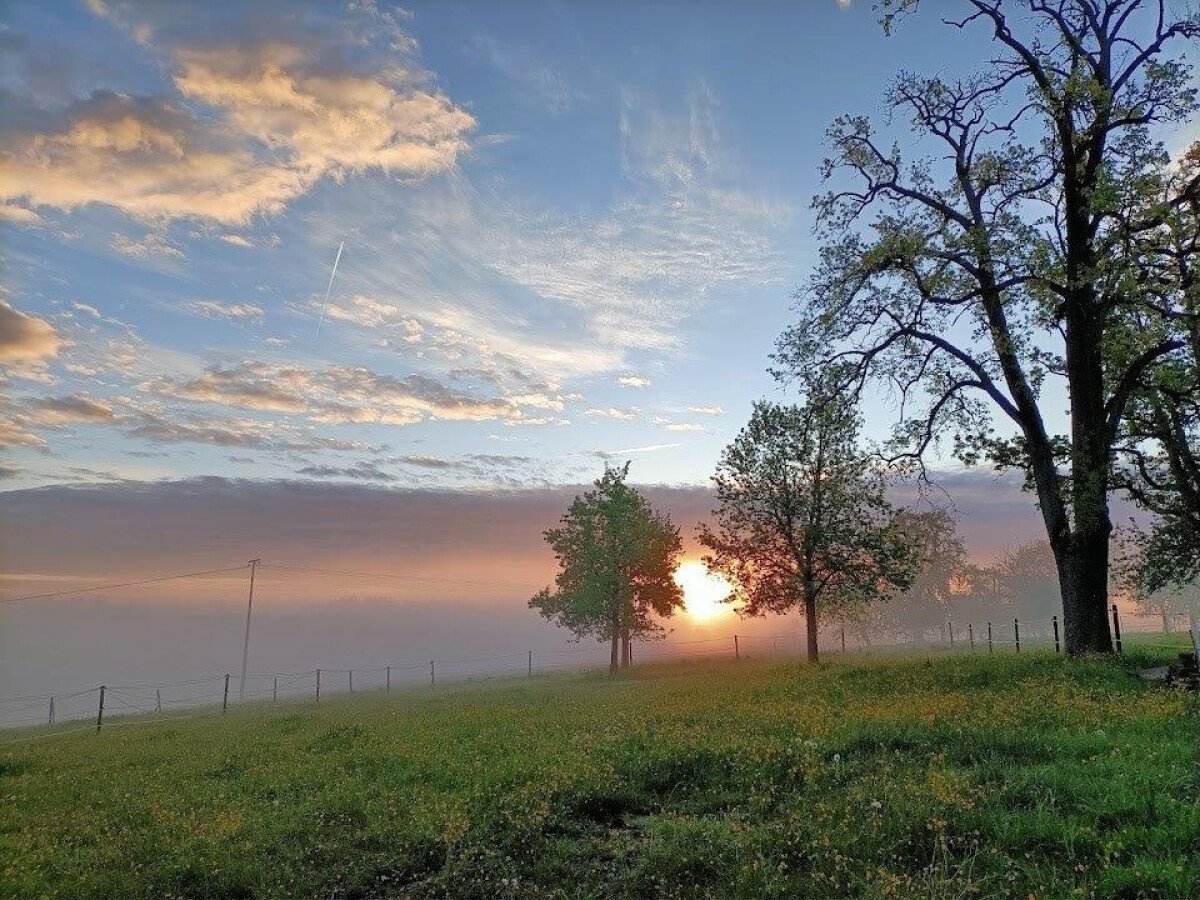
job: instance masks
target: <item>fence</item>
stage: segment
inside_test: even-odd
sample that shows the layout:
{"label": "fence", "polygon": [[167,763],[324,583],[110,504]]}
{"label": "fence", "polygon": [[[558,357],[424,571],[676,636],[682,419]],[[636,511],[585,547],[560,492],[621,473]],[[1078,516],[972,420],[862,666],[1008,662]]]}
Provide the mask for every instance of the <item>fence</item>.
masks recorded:
{"label": "fence", "polygon": [[[322,669],[282,673],[246,673],[244,684],[227,673],[168,683],[103,684],[63,693],[0,698],[0,713],[8,726],[54,725],[69,721],[82,722],[70,728],[48,728],[1,743],[1,747],[78,731],[149,724],[174,719],[226,714],[231,706],[297,700],[319,702],[333,695],[461,683],[481,678],[532,677],[539,674],[593,668],[601,664],[599,659],[580,660],[580,654],[597,653],[593,648],[578,646],[557,651],[518,651],[475,657],[356,668]],[[1018,616],[994,621],[957,623],[948,618],[935,635],[930,628],[906,640],[868,641],[847,631],[844,625],[826,626],[821,635],[822,652],[869,652],[875,650],[927,649],[974,653],[1021,652],[1037,648],[1062,653],[1064,646],[1060,617],[1022,618]],[[685,641],[669,640],[634,644],[631,664],[680,660],[802,655],[806,636],[795,631],[776,635],[730,635]],[[1200,661],[1193,620],[1180,616],[1122,615],[1114,603],[1111,612],[1115,649],[1122,653],[1131,642],[1137,646],[1194,653]],[[583,665],[570,665],[571,655]]]}

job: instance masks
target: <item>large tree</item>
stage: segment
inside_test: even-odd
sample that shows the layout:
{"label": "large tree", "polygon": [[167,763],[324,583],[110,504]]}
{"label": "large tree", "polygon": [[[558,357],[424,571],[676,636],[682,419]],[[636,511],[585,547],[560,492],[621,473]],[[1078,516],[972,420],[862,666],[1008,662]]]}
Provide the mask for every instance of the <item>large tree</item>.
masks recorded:
{"label": "large tree", "polygon": [[750,421],[724,451],[713,479],[717,504],[713,512],[713,526],[700,525],[699,540],[710,552],[704,559],[709,569],[726,577],[734,587],[729,600],[740,603],[743,615],[783,614],[801,608],[806,619],[808,660],[817,661],[819,616],[856,610],[869,602],[886,598],[909,584],[915,555],[896,523],[896,512],[885,497],[885,482],[873,459],[858,448],[859,417],[854,407],[842,400],[825,400],[802,407],[756,402]]}
{"label": "large tree", "polygon": [[591,637],[611,643],[610,670],[615,672],[620,664],[628,665],[630,639],[660,635],[664,632],[659,619],[669,617],[684,604],[682,591],[673,578],[683,549],[679,532],[667,515],[656,511],[645,497],[627,483],[629,464],[619,468],[607,468],[591,489],[576,497],[557,526],[543,533],[554,552],[560,567],[554,587],[541,590],[528,603],[546,618],[580,637]]}
{"label": "large tree", "polygon": [[[780,371],[800,378],[833,370],[857,391],[874,381],[893,387],[901,397],[897,451],[920,461],[945,433],[962,459],[1023,468],[1036,495],[1056,564],[1069,652],[1112,651],[1106,608],[1109,560],[1111,464],[1131,398],[1182,347],[1183,311],[1146,288],[1139,254],[1130,247],[1130,227],[1170,161],[1152,135],[1189,119],[1197,107],[1188,67],[1168,54],[1200,33],[1200,18],[1172,19],[1162,2],[1132,0],[958,0],[962,18],[946,22],[953,29],[985,28],[998,52],[977,74],[958,80],[900,74],[887,97],[889,105],[909,120],[918,146],[940,148],[928,157],[908,160],[862,117],[840,117],[831,128],[830,190],[816,201],[823,245],[820,265],[801,299],[800,320],[780,339]],[[916,0],[884,0],[885,24],[917,6]],[[1060,426],[1065,395],[1070,407]]]}

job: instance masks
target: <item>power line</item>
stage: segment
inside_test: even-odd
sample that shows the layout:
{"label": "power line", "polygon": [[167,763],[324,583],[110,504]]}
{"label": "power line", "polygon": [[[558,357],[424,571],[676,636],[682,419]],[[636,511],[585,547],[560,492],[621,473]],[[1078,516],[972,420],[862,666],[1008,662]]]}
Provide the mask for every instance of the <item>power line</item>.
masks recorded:
{"label": "power line", "polygon": [[80,594],[104,590],[143,585],[243,570],[247,568],[245,564],[233,567],[196,572],[169,575],[135,581],[100,585],[61,591],[6,598],[0,598],[0,603],[10,603]]}

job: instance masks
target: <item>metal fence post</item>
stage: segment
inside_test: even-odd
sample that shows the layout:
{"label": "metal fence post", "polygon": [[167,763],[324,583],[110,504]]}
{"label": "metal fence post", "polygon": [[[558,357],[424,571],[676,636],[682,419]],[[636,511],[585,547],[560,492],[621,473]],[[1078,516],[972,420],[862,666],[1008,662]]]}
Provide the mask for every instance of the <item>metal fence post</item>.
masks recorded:
{"label": "metal fence post", "polygon": [[1020,653],[1021,646],[1020,641],[1019,622],[1017,618],[1014,618],[1014,635],[1016,652]]}
{"label": "metal fence post", "polygon": [[1053,615],[1052,620],[1054,644],[1055,653],[1060,653],[1060,642],[1059,627],[1057,615]]}
{"label": "metal fence post", "polygon": [[224,677],[224,684],[222,708],[222,716],[227,712],[230,676],[227,672]]}
{"label": "metal fence post", "polygon": [[97,733],[101,730],[104,708],[106,685],[99,685],[99,694],[98,711],[96,723],[96,729]]}
{"label": "metal fence post", "polygon": [[1117,653],[1123,653],[1123,646],[1121,633],[1119,613],[1117,604],[1113,603],[1111,607],[1113,625],[1115,642],[1115,648]]}

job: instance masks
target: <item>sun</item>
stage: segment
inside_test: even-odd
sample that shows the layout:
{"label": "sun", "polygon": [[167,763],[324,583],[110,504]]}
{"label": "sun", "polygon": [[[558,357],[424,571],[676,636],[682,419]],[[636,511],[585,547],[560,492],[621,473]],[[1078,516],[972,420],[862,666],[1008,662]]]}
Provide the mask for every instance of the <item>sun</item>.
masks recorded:
{"label": "sun", "polygon": [[732,612],[732,606],[724,601],[731,591],[731,586],[725,578],[710,573],[700,560],[689,560],[682,563],[675,571],[674,580],[682,589],[684,594],[685,610],[688,616],[695,621],[701,623],[714,620]]}

